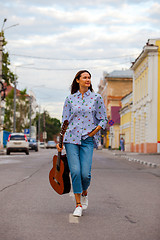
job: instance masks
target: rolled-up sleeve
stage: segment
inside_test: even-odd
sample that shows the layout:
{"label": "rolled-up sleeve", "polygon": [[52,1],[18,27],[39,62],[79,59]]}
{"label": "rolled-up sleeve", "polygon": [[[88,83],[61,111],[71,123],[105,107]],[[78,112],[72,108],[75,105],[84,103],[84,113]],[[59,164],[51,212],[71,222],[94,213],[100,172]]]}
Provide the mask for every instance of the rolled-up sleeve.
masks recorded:
{"label": "rolled-up sleeve", "polygon": [[65,100],[65,102],[63,108],[62,119],[62,123],[66,120],[68,120],[68,122],[71,114],[71,108],[69,99],[68,96]]}
{"label": "rolled-up sleeve", "polygon": [[105,129],[106,127],[106,125],[108,121],[106,113],[106,110],[102,96],[99,93],[98,96],[97,96],[95,105],[96,111],[96,118],[98,121],[98,125],[102,127],[102,129]]}

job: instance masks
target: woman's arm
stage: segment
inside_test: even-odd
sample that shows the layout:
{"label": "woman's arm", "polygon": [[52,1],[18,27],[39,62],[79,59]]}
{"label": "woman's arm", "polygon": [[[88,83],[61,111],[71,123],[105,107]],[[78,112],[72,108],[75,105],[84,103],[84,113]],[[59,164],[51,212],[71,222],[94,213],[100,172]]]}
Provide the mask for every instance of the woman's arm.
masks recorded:
{"label": "woman's arm", "polygon": [[102,127],[98,125],[93,131],[88,134],[89,137],[93,137],[98,131],[102,129]]}
{"label": "woman's arm", "polygon": [[107,128],[106,127],[106,125],[108,121],[106,113],[106,110],[102,96],[99,93],[98,95],[95,102],[96,115],[95,116],[98,121],[98,126],[99,126],[103,129]]}

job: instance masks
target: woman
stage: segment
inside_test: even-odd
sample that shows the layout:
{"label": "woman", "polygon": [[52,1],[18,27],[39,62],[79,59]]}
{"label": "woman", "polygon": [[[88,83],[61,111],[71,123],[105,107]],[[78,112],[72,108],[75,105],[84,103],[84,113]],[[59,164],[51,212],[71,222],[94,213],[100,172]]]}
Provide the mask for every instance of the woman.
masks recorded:
{"label": "woman", "polygon": [[[88,188],[90,184],[91,176],[91,171],[92,159],[94,144],[96,148],[99,143],[99,135],[98,133],[101,128],[105,129],[107,121],[106,112],[103,100],[100,94],[94,93],[92,88],[91,81],[91,74],[86,70],[80,70],[76,75],[72,83],[71,88],[71,95],[68,96],[65,101],[63,111],[62,121],[67,120],[69,121],[69,125],[66,132],[64,136],[64,143],[65,147],[72,180],[73,190],[75,197],[76,203],[76,207],[73,213],[73,216],[82,216],[82,210],[88,208]],[[57,144],[58,151],[62,151],[62,148]]]}
{"label": "woman", "polygon": [[121,151],[124,151],[124,141],[123,137],[121,137],[120,142]]}

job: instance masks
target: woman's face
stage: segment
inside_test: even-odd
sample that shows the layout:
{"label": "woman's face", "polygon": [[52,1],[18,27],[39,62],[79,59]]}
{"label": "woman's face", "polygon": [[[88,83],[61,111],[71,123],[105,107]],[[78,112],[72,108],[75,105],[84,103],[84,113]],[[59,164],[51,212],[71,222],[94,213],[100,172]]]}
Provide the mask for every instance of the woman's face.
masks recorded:
{"label": "woman's face", "polygon": [[78,79],[76,79],[77,83],[79,83],[79,87],[82,88],[89,88],[91,84],[91,78],[89,73],[87,72],[83,72],[80,77],[78,81]]}

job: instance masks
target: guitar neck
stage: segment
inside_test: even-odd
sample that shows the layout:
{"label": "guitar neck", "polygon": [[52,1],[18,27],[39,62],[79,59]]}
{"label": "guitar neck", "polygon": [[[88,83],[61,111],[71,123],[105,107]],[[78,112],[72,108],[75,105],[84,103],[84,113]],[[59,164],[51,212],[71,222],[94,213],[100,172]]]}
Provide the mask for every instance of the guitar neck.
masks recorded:
{"label": "guitar neck", "polygon": [[[60,162],[61,156],[61,152],[58,152],[57,163],[57,169],[59,172],[60,168]],[[63,136],[63,135],[61,132],[60,135],[59,147],[62,148]]]}
{"label": "guitar neck", "polygon": [[59,147],[62,148],[63,136],[63,134],[61,132],[60,135]]}

